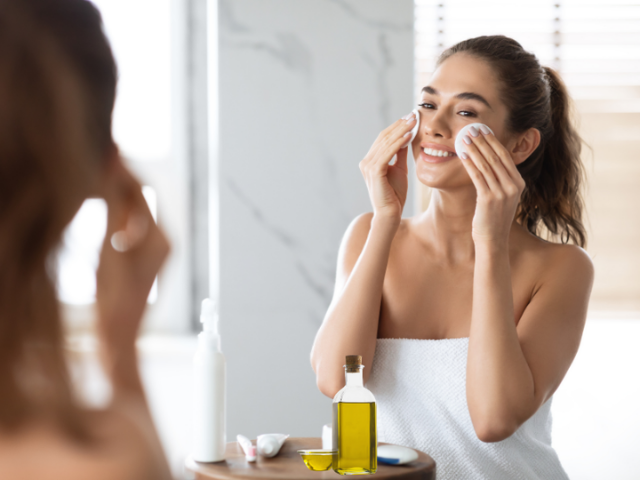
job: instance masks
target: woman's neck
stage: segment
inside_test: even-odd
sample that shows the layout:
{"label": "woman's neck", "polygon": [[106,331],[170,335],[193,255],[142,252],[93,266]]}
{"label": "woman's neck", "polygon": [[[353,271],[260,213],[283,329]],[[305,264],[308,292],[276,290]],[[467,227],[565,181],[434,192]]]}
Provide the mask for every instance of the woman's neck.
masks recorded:
{"label": "woman's neck", "polygon": [[475,212],[477,195],[475,189],[472,185],[467,188],[461,188],[454,191],[446,191],[433,189],[428,209],[420,217],[420,229],[428,234],[428,241],[437,256],[447,263],[452,264],[466,263],[475,259],[475,249],[472,236],[472,223]]}

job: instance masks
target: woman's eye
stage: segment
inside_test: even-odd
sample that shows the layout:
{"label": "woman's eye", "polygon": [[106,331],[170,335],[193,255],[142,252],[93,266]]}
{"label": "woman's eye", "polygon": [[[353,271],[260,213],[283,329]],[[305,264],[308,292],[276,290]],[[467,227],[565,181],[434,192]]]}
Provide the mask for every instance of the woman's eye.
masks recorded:
{"label": "woman's eye", "polygon": [[475,113],[468,111],[460,111],[459,114],[463,115],[461,116],[466,116],[475,117],[476,115]]}
{"label": "woman's eye", "polygon": [[426,109],[430,109],[435,108],[433,104],[427,103],[421,103],[417,105],[420,107],[422,107]]}

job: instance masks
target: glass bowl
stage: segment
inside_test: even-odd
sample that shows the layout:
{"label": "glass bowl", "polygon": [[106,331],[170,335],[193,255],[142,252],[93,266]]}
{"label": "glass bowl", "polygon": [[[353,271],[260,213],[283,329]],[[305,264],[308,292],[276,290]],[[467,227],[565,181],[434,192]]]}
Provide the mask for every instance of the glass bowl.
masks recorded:
{"label": "glass bowl", "polygon": [[298,450],[299,453],[308,469],[314,471],[325,471],[331,469],[333,462],[333,455],[337,454],[337,450],[309,449],[304,450]]}

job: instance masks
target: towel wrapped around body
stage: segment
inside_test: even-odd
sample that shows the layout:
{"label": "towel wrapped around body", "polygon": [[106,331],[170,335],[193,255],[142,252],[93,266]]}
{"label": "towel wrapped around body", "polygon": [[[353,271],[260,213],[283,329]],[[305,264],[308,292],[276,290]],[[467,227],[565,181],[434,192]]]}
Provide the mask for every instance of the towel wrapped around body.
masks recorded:
{"label": "towel wrapped around body", "polygon": [[436,462],[437,480],[569,480],[551,444],[551,398],[510,437],[500,442],[486,443],[478,439],[472,424],[466,399],[466,370],[468,338],[436,340],[406,339],[378,339],[371,374],[366,386],[375,394],[378,413],[378,441],[411,447],[429,454]]}

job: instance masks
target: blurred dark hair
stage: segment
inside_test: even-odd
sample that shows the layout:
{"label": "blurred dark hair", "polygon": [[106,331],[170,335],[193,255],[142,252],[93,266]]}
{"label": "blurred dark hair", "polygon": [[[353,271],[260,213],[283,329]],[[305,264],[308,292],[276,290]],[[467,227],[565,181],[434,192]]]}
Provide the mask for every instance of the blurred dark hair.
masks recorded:
{"label": "blurred dark hair", "polygon": [[104,33],[101,15],[95,6],[88,0],[20,0],[29,11],[34,21],[39,27],[46,31],[81,79],[87,92],[89,126],[91,135],[95,136],[96,145],[106,151],[113,144],[111,127],[117,80],[117,69],[111,48]]}
{"label": "blurred dark hair", "polygon": [[501,84],[501,97],[509,112],[507,127],[512,133],[521,133],[531,128],[539,129],[541,136],[541,143],[528,159],[516,166],[526,183],[515,218],[534,235],[539,235],[541,222],[551,235],[564,243],[572,242],[582,247],[586,246],[586,231],[582,221],[584,206],[581,188],[584,182],[584,168],[580,157],[582,141],[572,122],[570,97],[560,75],[549,67],[542,67],[534,55],[524,50],[518,42],[508,37],[499,35],[477,37],[460,42],[443,52],[437,62],[438,66],[455,53],[465,53],[486,61],[492,68]]}
{"label": "blurred dark hair", "polygon": [[44,417],[54,421],[75,438],[89,439],[83,416],[83,410],[74,398],[65,359],[63,329],[49,262],[60,242],[64,230],[88,194],[88,181],[106,154],[111,142],[111,112],[115,96],[116,73],[113,57],[102,29],[101,17],[95,7],[86,0],[0,0],[0,428],[6,431],[16,430],[32,420]]}

